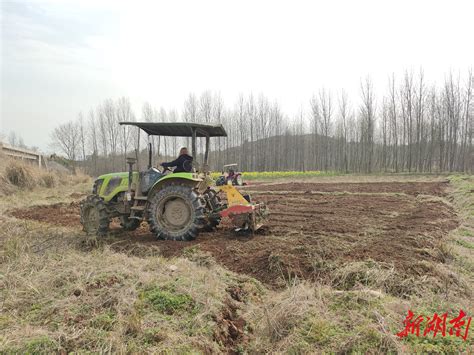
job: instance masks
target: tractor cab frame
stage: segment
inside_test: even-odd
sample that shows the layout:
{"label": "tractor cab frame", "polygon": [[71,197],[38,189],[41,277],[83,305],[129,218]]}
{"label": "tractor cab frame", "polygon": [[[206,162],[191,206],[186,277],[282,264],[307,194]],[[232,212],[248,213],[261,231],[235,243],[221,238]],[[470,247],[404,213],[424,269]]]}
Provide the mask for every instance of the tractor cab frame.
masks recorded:
{"label": "tractor cab frame", "polygon": [[205,148],[204,157],[201,169],[195,169],[199,172],[206,172],[208,169],[208,161],[210,146],[210,137],[227,137],[227,134],[222,125],[215,125],[192,123],[183,122],[167,123],[137,122],[120,122],[120,125],[128,125],[135,126],[144,131],[149,136],[148,147],[148,168],[152,168],[152,143],[149,141],[151,136],[185,137],[191,138],[191,154],[195,160],[197,157],[197,138],[205,138]]}

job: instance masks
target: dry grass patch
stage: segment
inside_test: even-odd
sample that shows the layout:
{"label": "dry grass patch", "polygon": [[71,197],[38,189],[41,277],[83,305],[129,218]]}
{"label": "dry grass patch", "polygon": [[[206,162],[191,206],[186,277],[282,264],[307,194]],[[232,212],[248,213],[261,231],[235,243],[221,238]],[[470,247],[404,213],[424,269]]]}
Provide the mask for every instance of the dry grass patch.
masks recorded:
{"label": "dry grass patch", "polygon": [[50,172],[46,172],[46,173],[41,174],[40,178],[40,182],[41,186],[43,186],[47,188],[52,188],[57,186],[58,182],[58,177],[54,174]]}
{"label": "dry grass patch", "polygon": [[250,352],[303,353],[319,352],[340,353],[371,353],[397,351],[398,347],[396,340],[389,329],[385,328],[379,322],[385,323],[389,313],[382,305],[382,301],[387,297],[382,293],[370,290],[350,291],[334,291],[330,287],[304,282],[300,283],[296,282],[285,291],[270,294],[265,298],[262,307],[252,308],[246,318],[252,320],[252,324],[255,328],[255,340],[251,345]]}
{"label": "dry grass patch", "polygon": [[[3,301],[0,334],[0,352],[69,352],[73,351],[108,352],[144,352],[183,351],[220,352],[227,348],[222,339],[216,339],[215,334],[226,334],[220,331],[222,314],[232,301],[228,290],[237,282],[252,282],[236,278],[218,266],[199,266],[187,259],[165,259],[158,257],[137,257],[115,252],[103,245],[87,252],[82,251],[83,242],[66,236],[67,242],[61,252],[50,248],[38,250],[37,246],[44,244],[51,236],[45,235],[33,242],[28,240],[36,233],[23,228],[24,237],[1,237],[2,244],[0,294]],[[5,231],[11,232],[15,227],[8,222],[10,227]]]}
{"label": "dry grass patch", "polygon": [[8,181],[13,185],[18,187],[22,189],[33,189],[36,185],[35,172],[33,168],[24,163],[12,161],[5,167],[5,176]]}
{"label": "dry grass patch", "polygon": [[9,159],[2,155],[0,158],[1,162],[0,167],[0,195],[7,196],[19,191],[30,191],[37,187],[55,188],[59,185],[68,185],[73,186],[91,182],[91,177],[78,170],[75,174],[68,174],[55,171],[49,171],[41,169],[36,166],[17,160]]}
{"label": "dry grass patch", "polygon": [[18,189],[13,185],[12,185],[8,179],[2,174],[0,172],[0,196],[6,196],[11,195]]}

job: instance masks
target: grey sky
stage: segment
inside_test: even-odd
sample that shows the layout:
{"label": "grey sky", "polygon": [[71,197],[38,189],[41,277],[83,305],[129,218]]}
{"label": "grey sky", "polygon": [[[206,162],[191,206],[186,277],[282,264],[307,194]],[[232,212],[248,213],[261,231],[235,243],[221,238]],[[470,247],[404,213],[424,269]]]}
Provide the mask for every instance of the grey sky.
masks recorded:
{"label": "grey sky", "polygon": [[26,144],[47,150],[51,131],[58,123],[75,119],[79,111],[87,111],[107,98],[130,97],[136,113],[140,113],[142,102],[148,101],[155,106],[181,109],[183,101],[190,91],[199,93],[207,89],[220,92],[226,103],[231,106],[239,93],[263,93],[271,99],[277,99],[286,113],[291,115],[307,108],[309,98],[323,86],[336,92],[344,87],[349,93],[353,102],[357,100],[360,80],[368,74],[372,77],[376,91],[381,94],[385,91],[387,77],[393,72],[400,76],[404,69],[416,70],[423,66],[427,80],[440,82],[451,69],[454,73],[465,72],[474,64],[472,16],[474,9],[473,1],[341,1],[179,1],[44,1],[40,2],[1,1],[1,129],[4,134],[12,130],[22,134]]}

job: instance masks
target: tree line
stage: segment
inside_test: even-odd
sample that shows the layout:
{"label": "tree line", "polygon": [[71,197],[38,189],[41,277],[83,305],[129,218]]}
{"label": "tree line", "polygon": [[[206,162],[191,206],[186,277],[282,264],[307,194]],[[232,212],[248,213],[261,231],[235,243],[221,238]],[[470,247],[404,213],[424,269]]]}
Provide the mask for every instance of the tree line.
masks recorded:
{"label": "tree line", "polygon": [[[292,116],[283,113],[278,102],[270,100],[263,95],[240,95],[232,106],[226,106],[220,94],[206,91],[199,95],[189,94],[181,110],[154,107],[146,102],[139,113],[134,112],[128,98],[108,99],[86,113],[80,112],[76,120],[59,125],[52,134],[53,142],[69,160],[76,162],[92,175],[125,169],[125,156],[138,156],[141,168],[146,165],[146,146],[148,138],[135,127],[118,125],[123,121],[221,123],[225,128],[229,137],[211,139],[210,169],[219,171],[225,163],[238,163],[242,171],[313,170],[369,173],[376,172],[472,172],[474,163],[473,144],[473,108],[472,91],[474,84],[472,70],[464,77],[448,74],[441,85],[428,84],[421,69],[417,74],[408,71],[401,77],[390,76],[382,95],[377,96],[370,78],[363,80],[360,87],[360,97],[353,102],[344,90],[336,93],[323,88],[309,98],[307,108]],[[156,165],[175,156],[180,146],[190,146],[190,138],[162,137],[151,137]],[[202,154],[205,142],[199,142],[198,149]]]}

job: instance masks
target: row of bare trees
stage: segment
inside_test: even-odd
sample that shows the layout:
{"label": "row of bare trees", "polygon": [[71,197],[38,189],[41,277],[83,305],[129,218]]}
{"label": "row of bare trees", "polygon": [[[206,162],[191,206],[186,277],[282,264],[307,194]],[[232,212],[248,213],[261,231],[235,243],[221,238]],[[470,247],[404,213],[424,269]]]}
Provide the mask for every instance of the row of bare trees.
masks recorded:
{"label": "row of bare trees", "polygon": [[[243,171],[310,170],[326,170],[346,172],[442,172],[451,171],[472,172],[474,163],[473,138],[474,106],[472,96],[474,81],[471,71],[463,78],[448,74],[442,86],[428,85],[421,70],[417,75],[407,71],[401,79],[391,75],[388,80],[384,95],[377,95],[369,77],[361,82],[359,101],[352,101],[343,90],[337,93],[324,89],[319,90],[309,101],[307,109],[291,117],[282,112],[278,103],[260,95],[239,96],[232,107],[226,107],[220,95],[207,91],[198,96],[191,94],[186,98],[182,111],[156,108],[146,102],[138,115],[133,112],[129,99],[107,100],[86,114],[79,113],[77,120],[60,125],[53,131],[53,141],[70,160],[77,161],[92,175],[125,168],[125,155],[137,155],[144,167],[146,159],[145,147],[147,138],[134,127],[118,125],[120,121],[174,122],[178,121],[223,124],[228,134],[227,138],[212,139],[210,159],[212,169],[217,170],[225,163],[238,163]],[[153,137],[150,141],[154,148],[154,158],[157,163],[175,156],[180,146],[190,145],[189,138]],[[197,146],[203,153],[203,142]]]}

